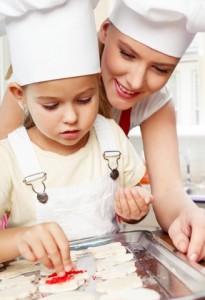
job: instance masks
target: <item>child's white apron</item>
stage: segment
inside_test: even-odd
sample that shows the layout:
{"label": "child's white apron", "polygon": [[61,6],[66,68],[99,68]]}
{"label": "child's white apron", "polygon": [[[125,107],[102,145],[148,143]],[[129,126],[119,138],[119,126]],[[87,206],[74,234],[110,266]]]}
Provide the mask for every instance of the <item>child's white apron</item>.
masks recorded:
{"label": "child's white apron", "polygon": [[[118,151],[116,151],[115,141],[111,127],[108,121],[103,117],[98,115],[94,125],[98,140],[102,151],[102,156],[106,152],[108,157],[106,163],[109,163],[108,172],[101,177],[88,183],[82,184],[76,184],[76,186],[50,189],[46,189],[46,177],[44,182],[45,186],[45,191],[48,196],[48,201],[45,203],[41,203],[37,200],[35,191],[34,196],[36,208],[37,223],[52,222],[58,223],[64,231],[69,240],[79,239],[93,236],[97,236],[109,233],[114,233],[120,230],[117,221],[114,206],[114,196],[118,184],[118,180],[113,180],[110,176],[111,164],[109,156],[114,160],[115,168],[120,156]],[[41,177],[41,191],[38,192],[42,194],[42,174],[46,175],[41,169],[27,132],[24,127],[20,127],[9,135],[8,139],[16,156],[22,171],[24,178],[29,178],[29,184]]]}

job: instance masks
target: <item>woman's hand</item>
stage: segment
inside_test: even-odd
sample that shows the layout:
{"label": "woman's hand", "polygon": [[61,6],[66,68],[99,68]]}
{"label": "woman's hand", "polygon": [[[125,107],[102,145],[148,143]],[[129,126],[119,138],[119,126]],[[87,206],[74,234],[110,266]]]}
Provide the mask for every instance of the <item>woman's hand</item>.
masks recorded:
{"label": "woman's hand", "polygon": [[153,196],[146,190],[138,186],[134,186],[136,187],[128,188],[120,188],[118,192],[116,193],[115,198],[115,202],[116,212],[123,220],[124,221],[128,223],[136,223],[140,221],[148,214],[150,205],[153,201]]}
{"label": "woman's hand", "polygon": [[59,276],[63,276],[65,273],[65,271],[70,271],[72,268],[72,263],[70,257],[70,249],[68,240],[60,226],[56,223],[43,223],[28,228],[18,234],[16,238],[16,245],[20,254],[27,260],[33,262],[39,262],[48,268],[52,269],[53,268]]}
{"label": "woman's hand", "polygon": [[205,210],[196,206],[183,211],[172,223],[168,231],[170,237],[173,243],[178,250],[183,253],[187,255],[190,260],[195,261],[199,261],[205,258]]}

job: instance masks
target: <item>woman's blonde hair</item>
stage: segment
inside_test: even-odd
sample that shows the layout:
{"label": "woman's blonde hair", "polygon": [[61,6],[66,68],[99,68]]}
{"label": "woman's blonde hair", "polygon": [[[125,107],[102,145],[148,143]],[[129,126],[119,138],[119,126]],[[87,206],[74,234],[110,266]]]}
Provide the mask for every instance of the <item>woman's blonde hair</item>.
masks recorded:
{"label": "woman's blonde hair", "polygon": [[[99,94],[100,100],[99,109],[99,113],[103,115],[103,116],[107,118],[111,118],[111,106],[108,101],[102,78],[102,75],[99,82]],[[98,32],[98,40],[100,55],[100,59],[101,59],[104,48],[104,44],[100,42],[99,34]]]}

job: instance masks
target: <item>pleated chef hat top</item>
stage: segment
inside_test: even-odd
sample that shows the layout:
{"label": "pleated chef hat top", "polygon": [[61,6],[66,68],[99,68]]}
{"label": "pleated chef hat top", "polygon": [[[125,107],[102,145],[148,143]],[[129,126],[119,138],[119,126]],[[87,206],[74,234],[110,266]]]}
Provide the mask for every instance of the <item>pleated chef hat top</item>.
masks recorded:
{"label": "pleated chef hat top", "polygon": [[174,57],[181,57],[188,47],[195,36],[196,32],[205,31],[205,0],[117,0],[113,10],[110,16],[110,20],[116,28],[124,34],[158,51]]}
{"label": "pleated chef hat top", "polygon": [[7,17],[5,23],[10,49],[10,53],[13,71],[13,80],[22,85],[51,80],[100,73],[99,53],[94,15],[93,10],[98,1],[94,0],[64,0],[62,4],[54,7],[49,7],[42,10],[37,9],[31,10],[19,17]]}

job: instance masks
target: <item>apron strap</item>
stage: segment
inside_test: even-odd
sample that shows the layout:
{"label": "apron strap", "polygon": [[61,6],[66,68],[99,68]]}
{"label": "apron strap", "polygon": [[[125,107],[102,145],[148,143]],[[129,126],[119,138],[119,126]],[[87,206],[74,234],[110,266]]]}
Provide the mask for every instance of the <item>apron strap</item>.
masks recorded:
{"label": "apron strap", "polygon": [[98,114],[94,124],[94,126],[100,146],[102,153],[107,152],[114,152],[118,151],[115,141],[115,137],[113,133],[113,130],[107,119],[103,116]]}
{"label": "apron strap", "polygon": [[28,181],[32,181],[37,179],[42,178],[42,174],[45,174],[42,171],[35,153],[31,143],[31,141],[27,132],[24,126],[21,126],[8,135],[8,140],[15,154],[20,167],[24,177],[24,179],[28,178]]}

